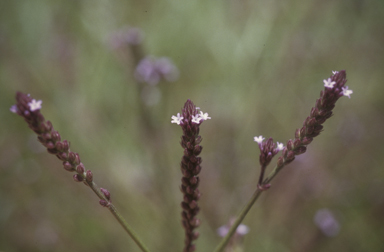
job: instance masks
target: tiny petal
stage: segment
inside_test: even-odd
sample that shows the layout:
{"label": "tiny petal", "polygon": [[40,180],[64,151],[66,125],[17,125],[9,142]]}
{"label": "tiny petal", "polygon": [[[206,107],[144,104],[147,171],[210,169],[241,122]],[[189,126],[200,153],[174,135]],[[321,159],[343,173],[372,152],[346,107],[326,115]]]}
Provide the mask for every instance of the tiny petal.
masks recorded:
{"label": "tiny petal", "polygon": [[334,75],[340,72],[336,71],[332,71],[332,74]]}
{"label": "tiny petal", "polygon": [[337,82],[331,81],[331,78],[328,78],[326,81],[324,78],[323,83],[324,81],[324,86],[329,88],[333,88],[336,83]]}
{"label": "tiny petal", "polygon": [[350,99],[350,95],[354,92],[352,90],[348,90],[348,86],[344,87],[342,87],[342,92],[344,96],[348,96]]}
{"label": "tiny petal", "polygon": [[17,113],[18,111],[18,109],[16,105],[12,105],[10,108],[10,111],[13,113]]}
{"label": "tiny petal", "polygon": [[42,108],[41,103],[42,105],[42,101],[40,100],[36,101],[35,99],[32,99],[32,101],[28,103],[29,107],[31,111],[35,111],[40,109]]}
{"label": "tiny petal", "polygon": [[197,123],[197,124],[201,122],[199,121],[203,119],[200,117],[198,116],[200,115],[193,116],[192,114],[192,122]]}
{"label": "tiny petal", "polygon": [[284,147],[283,143],[281,143],[277,142],[277,149],[280,151],[284,149]]}
{"label": "tiny petal", "polygon": [[208,116],[208,113],[203,113],[201,110],[199,116],[199,117],[203,120],[211,119],[212,118]]}
{"label": "tiny petal", "polygon": [[180,125],[181,121],[185,118],[181,116],[180,117],[180,113],[177,113],[177,116],[172,116],[171,119],[172,119],[171,123],[175,123],[179,125]]}
{"label": "tiny petal", "polygon": [[260,144],[262,143],[265,138],[264,139],[262,135],[258,136],[260,137],[256,137],[255,135],[254,140],[254,141]]}

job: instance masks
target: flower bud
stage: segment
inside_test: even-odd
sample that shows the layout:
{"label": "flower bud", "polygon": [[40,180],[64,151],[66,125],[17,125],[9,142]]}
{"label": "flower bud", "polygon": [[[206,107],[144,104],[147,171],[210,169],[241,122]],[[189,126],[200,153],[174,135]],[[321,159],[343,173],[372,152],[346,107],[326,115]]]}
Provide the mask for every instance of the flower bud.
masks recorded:
{"label": "flower bud", "polygon": [[196,156],[200,154],[202,150],[202,146],[198,145],[197,144],[194,148],[194,152],[193,150],[194,155],[196,155]]}
{"label": "flower bud", "polygon": [[85,179],[83,177],[78,174],[74,174],[76,175],[73,175],[73,178],[75,182],[81,182]]}
{"label": "flower bud", "polygon": [[50,141],[46,143],[45,146],[47,149],[55,149],[55,146],[53,142]]}
{"label": "flower bud", "polygon": [[277,167],[283,167],[284,165],[284,158],[281,156],[280,156],[277,161]]}
{"label": "flower bud", "polygon": [[61,152],[56,155],[60,160],[65,161],[69,158],[68,157],[67,153],[63,152]]}
{"label": "flower bud", "polygon": [[61,140],[61,136],[60,135],[57,131],[53,131],[52,133],[51,131],[51,135],[52,141],[56,142]]}
{"label": "flower bud", "polygon": [[199,180],[199,178],[195,176],[194,176],[190,178],[189,181],[190,184],[194,185],[198,184]]}
{"label": "flower bud", "polygon": [[51,154],[56,154],[59,152],[54,148],[48,148],[47,151]]}
{"label": "flower bud", "polygon": [[301,146],[293,150],[296,155],[298,155],[302,154],[306,152],[306,147],[305,146]]}
{"label": "flower bud", "polygon": [[51,122],[52,121],[47,120],[49,121],[46,121],[45,126],[46,126],[46,130],[49,131],[51,131],[53,127],[53,126]]}
{"label": "flower bud", "polygon": [[194,190],[191,186],[187,186],[186,189],[187,193],[189,194],[193,194]]}
{"label": "flower bud", "polygon": [[305,137],[304,139],[303,137],[302,143],[303,145],[307,145],[311,143],[313,139],[314,138],[309,137]]}
{"label": "flower bud", "polygon": [[68,157],[68,161],[73,164],[74,162],[75,164],[76,154],[73,152],[69,152]]}
{"label": "flower bud", "polygon": [[87,170],[86,175],[86,181],[90,183],[93,181],[93,175],[91,171],[89,170]]}
{"label": "flower bud", "polygon": [[81,160],[80,161],[80,157],[78,153],[75,153],[75,159],[74,163],[77,165],[80,164]]}
{"label": "flower bud", "polygon": [[100,190],[109,201],[110,199],[110,194],[108,190],[103,188],[100,188]]}
{"label": "flower bud", "polygon": [[294,148],[296,148],[301,145],[302,145],[301,141],[299,139],[295,139],[293,144]]}
{"label": "flower bud", "polygon": [[64,151],[63,150],[63,146],[62,142],[58,141],[55,143],[55,147],[57,151],[58,150],[60,152]]}
{"label": "flower bud", "polygon": [[192,209],[196,208],[197,206],[197,202],[194,200],[193,200],[189,203],[189,207]]}
{"label": "flower bud", "polygon": [[295,138],[298,139],[300,138],[300,129],[297,129],[295,133]]}
{"label": "flower bud", "polygon": [[287,142],[287,146],[286,146],[289,151],[293,149],[294,148],[293,141],[291,139]]}
{"label": "flower bud", "polygon": [[198,218],[194,218],[190,221],[190,225],[191,225],[196,228],[197,227],[199,226],[201,222],[200,221]]}
{"label": "flower bud", "polygon": [[106,207],[107,207],[109,203],[108,202],[104,200],[100,200],[99,203],[101,206]]}
{"label": "flower bud", "polygon": [[68,171],[73,171],[74,168],[73,168],[72,164],[67,161],[66,161],[64,162],[63,163],[64,169]]}
{"label": "flower bud", "polygon": [[76,167],[76,169],[77,173],[82,174],[84,173],[85,169],[84,165],[81,163]]}
{"label": "flower bud", "polygon": [[67,140],[65,140],[61,143],[63,143],[63,152],[68,152],[69,148],[69,144]]}

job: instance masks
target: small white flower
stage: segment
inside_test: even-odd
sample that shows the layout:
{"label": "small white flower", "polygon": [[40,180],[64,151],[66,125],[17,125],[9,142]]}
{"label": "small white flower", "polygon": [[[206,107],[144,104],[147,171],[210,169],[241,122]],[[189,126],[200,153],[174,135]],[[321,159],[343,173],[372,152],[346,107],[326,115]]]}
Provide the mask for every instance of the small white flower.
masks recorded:
{"label": "small white flower", "polygon": [[35,111],[40,109],[42,108],[41,103],[42,105],[42,101],[40,100],[36,101],[35,99],[32,99],[32,101],[28,103],[29,107],[31,111]]}
{"label": "small white flower", "polygon": [[283,143],[281,143],[277,142],[277,149],[280,151],[284,149],[284,147]]}
{"label": "small white flower", "polygon": [[205,120],[210,119],[212,118],[208,116],[208,113],[203,113],[201,110],[199,115],[197,115],[201,118],[199,119]]}
{"label": "small white flower", "polygon": [[331,81],[331,78],[328,78],[326,81],[324,78],[323,83],[324,81],[324,86],[329,88],[333,88],[336,83],[337,82]]}
{"label": "small white flower", "polygon": [[340,72],[336,71],[332,71],[332,74],[334,75]]}
{"label": "small white flower", "polygon": [[262,143],[265,138],[264,139],[262,135],[258,136],[260,137],[256,137],[255,135],[254,140],[254,141],[260,144]]}
{"label": "small white flower", "polygon": [[17,113],[18,109],[16,105],[12,105],[10,109],[11,112],[13,113]]}
{"label": "small white flower", "polygon": [[172,119],[171,123],[175,123],[179,125],[180,125],[181,121],[185,118],[181,116],[180,117],[180,113],[177,113],[177,116],[172,116],[171,119]]}
{"label": "small white flower", "polygon": [[193,116],[192,114],[192,122],[196,123],[197,124],[201,122],[199,121],[203,119],[198,116],[200,115]]}
{"label": "small white flower", "polygon": [[348,86],[344,87],[342,87],[342,91],[344,96],[348,96],[350,99],[350,95],[354,92],[352,90],[348,90]]}

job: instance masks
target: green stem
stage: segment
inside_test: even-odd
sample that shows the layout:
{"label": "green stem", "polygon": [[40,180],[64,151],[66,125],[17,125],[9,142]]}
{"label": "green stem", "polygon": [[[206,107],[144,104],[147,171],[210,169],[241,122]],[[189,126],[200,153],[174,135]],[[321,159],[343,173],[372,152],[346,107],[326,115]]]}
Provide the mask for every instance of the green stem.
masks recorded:
{"label": "green stem", "polygon": [[[241,223],[251,208],[257,200],[263,191],[258,187],[250,199],[237,217],[233,224],[230,228],[227,234],[215,249],[214,252],[219,252],[223,251],[226,246],[230,240],[230,239],[236,231],[237,228]],[[284,166],[278,167],[276,166],[264,181],[262,185],[268,184],[276,175],[281,169]]]}
{"label": "green stem", "polygon": [[88,182],[84,181],[84,183],[90,187],[100,199],[104,200],[107,202],[109,202],[108,207],[108,208],[113,215],[128,234],[134,241],[143,252],[149,252],[149,249],[144,245],[131,228],[126,221],[118,211],[115,206],[111,203],[109,201],[104,195],[100,190],[98,186],[93,182]]}

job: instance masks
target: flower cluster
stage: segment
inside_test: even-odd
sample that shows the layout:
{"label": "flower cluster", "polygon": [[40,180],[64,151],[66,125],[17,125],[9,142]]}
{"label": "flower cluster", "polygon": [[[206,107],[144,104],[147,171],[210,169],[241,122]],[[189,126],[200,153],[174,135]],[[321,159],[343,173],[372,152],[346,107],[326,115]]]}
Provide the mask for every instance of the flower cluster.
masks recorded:
{"label": "flower cluster", "polygon": [[[83,182],[87,185],[91,185],[93,182],[93,175],[90,170],[86,170],[82,162],[81,162],[79,154],[71,151],[69,142],[66,140],[62,141],[59,132],[55,131],[51,122],[45,120],[44,116],[40,112],[42,101],[33,99],[30,96],[20,92],[17,92],[16,97],[17,103],[10,108],[10,111],[19,115],[22,116],[29,126],[38,136],[38,140],[46,147],[48,152],[57,156],[62,162],[64,169],[71,172],[77,172],[72,178],[77,182]],[[109,200],[110,196],[106,198]]]}
{"label": "flower cluster", "polygon": [[[191,119],[191,123],[192,122],[196,124],[200,124],[203,120],[204,121],[212,118],[208,116],[208,113],[204,113],[201,111],[200,110],[200,114],[192,115]],[[175,123],[179,125],[184,123],[183,122],[184,117],[179,114],[181,113],[177,113],[177,116],[172,116],[171,119],[172,119],[171,123]],[[195,108],[198,109],[200,108]]]}
{"label": "flower cluster", "polygon": [[277,166],[280,170],[285,165],[293,161],[296,155],[299,155],[306,152],[307,147],[306,146],[312,142],[314,137],[318,136],[323,129],[322,125],[327,119],[331,117],[333,113],[332,111],[338,99],[343,96],[351,97],[349,96],[354,92],[345,86],[346,80],[346,74],[345,69],[341,71],[333,71],[330,78],[323,80],[325,89],[320,94],[320,98],[316,100],[315,107],[312,108],[310,114],[303,123],[303,127],[295,131],[295,140],[289,140],[286,146],[283,150],[282,156],[278,158]]}
{"label": "flower cluster", "polygon": [[135,73],[135,77],[137,81],[141,82],[145,82],[153,86],[156,85],[163,79],[167,81],[174,81],[178,78],[179,74],[178,70],[175,65],[171,61],[171,60],[165,57],[157,58],[152,57],[148,56],[140,60],[136,68]]}
{"label": "flower cluster", "polygon": [[260,135],[259,137],[254,136],[254,141],[258,143],[260,151],[259,161],[261,166],[261,170],[258,183],[258,188],[262,190],[266,190],[271,186],[268,184],[263,184],[263,182],[265,171],[272,159],[279,151],[283,150],[284,147],[282,143],[277,142],[277,144],[274,143],[272,138],[270,138],[266,141],[264,141],[264,137]]}
{"label": "flower cluster", "polygon": [[331,77],[323,80],[325,89],[320,94],[320,98],[316,100],[316,105],[312,109],[309,117],[305,120],[302,128],[296,130],[295,139],[288,141],[285,148],[282,143],[277,142],[277,144],[273,143],[273,139],[271,138],[264,142],[263,136],[254,137],[254,141],[258,143],[260,150],[260,157],[261,171],[259,179],[258,188],[261,190],[267,190],[270,186],[268,183],[270,178],[264,181],[264,174],[266,167],[277,153],[282,150],[282,155],[277,162],[277,168],[278,170],[295,159],[295,156],[306,152],[306,146],[312,142],[313,138],[320,134],[323,128],[322,124],[329,118],[332,116],[332,111],[335,106],[336,101],[343,96],[351,97],[349,96],[354,92],[345,86],[346,80],[346,74],[344,70],[340,71],[332,71]]}
{"label": "flower cluster", "polygon": [[211,119],[207,113],[203,113],[201,110],[199,115],[198,110],[191,100],[187,100],[181,114],[179,112],[176,116],[172,116],[172,120],[171,123],[175,123],[182,126],[183,133],[181,140],[181,145],[184,150],[184,154],[181,163],[181,171],[183,175],[182,180],[181,190],[184,196],[181,205],[183,210],[182,213],[182,223],[185,230],[185,243],[184,252],[190,252],[195,250],[195,245],[191,243],[198,238],[199,234],[193,230],[200,225],[200,220],[196,218],[200,208],[197,203],[200,197],[200,193],[198,187],[200,179],[198,176],[201,170],[201,166],[202,158],[197,156],[202,152],[201,139],[199,135],[199,127],[202,121],[209,119]]}

